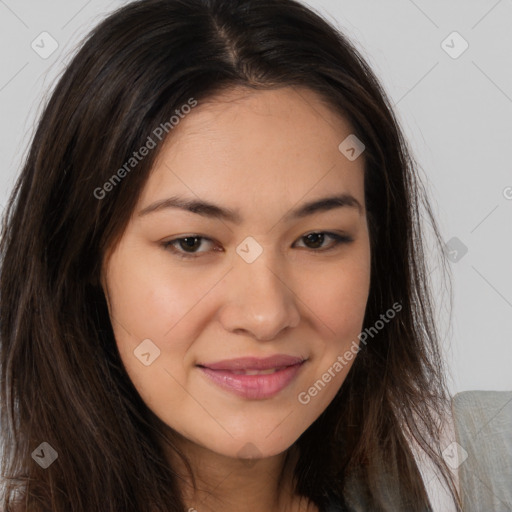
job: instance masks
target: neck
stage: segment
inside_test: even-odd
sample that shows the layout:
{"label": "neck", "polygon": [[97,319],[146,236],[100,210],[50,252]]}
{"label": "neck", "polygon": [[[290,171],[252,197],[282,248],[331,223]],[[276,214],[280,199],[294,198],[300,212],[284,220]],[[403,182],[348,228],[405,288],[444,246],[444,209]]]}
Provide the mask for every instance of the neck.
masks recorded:
{"label": "neck", "polygon": [[171,463],[181,480],[182,498],[188,512],[212,512],[220,510],[224,512],[238,512],[242,509],[246,512],[306,512],[318,510],[306,500],[295,495],[293,471],[298,454],[293,446],[287,459],[286,452],[265,458],[249,460],[223,456],[181,437],[178,448],[186,457],[191,466],[194,478],[191,477],[180,457],[167,447],[166,452]]}

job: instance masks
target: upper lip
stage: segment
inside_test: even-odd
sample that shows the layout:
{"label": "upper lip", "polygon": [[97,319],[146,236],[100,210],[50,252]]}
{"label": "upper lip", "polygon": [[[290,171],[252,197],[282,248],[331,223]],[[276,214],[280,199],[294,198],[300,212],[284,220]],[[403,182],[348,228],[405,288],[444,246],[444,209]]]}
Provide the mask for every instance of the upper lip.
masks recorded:
{"label": "upper lip", "polygon": [[282,354],[276,355],[264,358],[250,357],[245,357],[227,360],[224,360],[212,363],[203,363],[197,365],[216,370],[226,370],[230,371],[235,370],[264,370],[290,366],[301,363],[306,359],[301,357]]}

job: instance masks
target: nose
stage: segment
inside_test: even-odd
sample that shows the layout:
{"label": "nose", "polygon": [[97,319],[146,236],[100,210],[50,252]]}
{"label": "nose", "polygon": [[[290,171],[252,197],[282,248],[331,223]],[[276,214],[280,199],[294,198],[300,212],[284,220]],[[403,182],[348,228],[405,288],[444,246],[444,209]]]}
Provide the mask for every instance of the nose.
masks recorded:
{"label": "nose", "polygon": [[284,329],[296,327],[300,321],[300,315],[297,305],[297,297],[293,289],[293,284],[286,277],[282,269],[264,255],[269,251],[264,251],[254,262],[248,263],[241,258],[235,256],[234,267],[227,277],[225,297],[225,303],[220,312],[220,320],[223,326],[227,331],[250,336],[260,341],[274,340]]}

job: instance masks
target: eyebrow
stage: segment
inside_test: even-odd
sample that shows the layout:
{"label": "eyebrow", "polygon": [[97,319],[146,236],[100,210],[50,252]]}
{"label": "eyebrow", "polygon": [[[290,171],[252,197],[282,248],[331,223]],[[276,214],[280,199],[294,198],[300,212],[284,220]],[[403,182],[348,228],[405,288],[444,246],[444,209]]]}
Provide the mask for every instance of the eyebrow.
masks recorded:
{"label": "eyebrow", "polygon": [[[210,202],[173,196],[153,203],[139,211],[138,215],[142,216],[167,209],[174,208],[180,209],[206,217],[211,218],[228,221],[237,224],[242,223],[242,217],[238,211],[222,207]],[[337,195],[322,198],[305,203],[289,212],[285,215],[283,220],[289,221],[305,217],[320,212],[330,211],[337,208],[346,207],[356,209],[362,215],[363,209],[361,204],[356,198],[349,194],[344,193]]]}

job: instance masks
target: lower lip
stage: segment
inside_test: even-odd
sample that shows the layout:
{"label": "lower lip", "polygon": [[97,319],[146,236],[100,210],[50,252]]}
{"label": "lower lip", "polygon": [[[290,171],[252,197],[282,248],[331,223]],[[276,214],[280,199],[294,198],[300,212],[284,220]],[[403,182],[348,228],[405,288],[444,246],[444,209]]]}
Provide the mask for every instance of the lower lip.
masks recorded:
{"label": "lower lip", "polygon": [[244,398],[251,399],[264,399],[269,398],[275,395],[285,388],[297,375],[304,363],[300,363],[282,369],[270,374],[251,375],[237,374],[224,370],[214,370],[204,367],[199,367],[205,375],[220,387]]}

